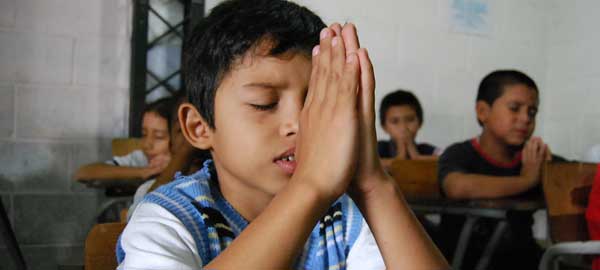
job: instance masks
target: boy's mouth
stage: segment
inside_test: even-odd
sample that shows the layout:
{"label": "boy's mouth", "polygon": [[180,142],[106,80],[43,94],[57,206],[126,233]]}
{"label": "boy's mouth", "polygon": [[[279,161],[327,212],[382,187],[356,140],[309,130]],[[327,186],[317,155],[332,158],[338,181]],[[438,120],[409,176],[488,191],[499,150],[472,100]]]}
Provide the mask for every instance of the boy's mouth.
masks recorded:
{"label": "boy's mouth", "polygon": [[287,174],[292,175],[294,172],[296,168],[295,152],[295,148],[291,148],[278,157],[274,159],[274,163],[275,163]]}

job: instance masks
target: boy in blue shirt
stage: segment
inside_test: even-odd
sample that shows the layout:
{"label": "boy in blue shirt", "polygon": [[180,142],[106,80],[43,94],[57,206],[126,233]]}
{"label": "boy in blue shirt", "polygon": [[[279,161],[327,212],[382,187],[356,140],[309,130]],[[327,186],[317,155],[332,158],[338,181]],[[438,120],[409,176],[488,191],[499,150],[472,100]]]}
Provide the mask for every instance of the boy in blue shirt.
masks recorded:
{"label": "boy in blue shirt", "polygon": [[193,147],[210,150],[212,158],[199,173],[183,176],[147,195],[136,211],[120,239],[119,252],[120,269],[383,269],[445,269],[448,265],[418,224],[390,176],[385,173],[377,156],[374,123],[374,74],[366,50],[359,47],[355,29],[351,24],[326,27],[318,17],[307,9],[286,1],[274,0],[254,1],[225,1],[213,9],[210,15],[195,28],[186,44],[184,66],[190,102],[180,106],[179,111],[183,134]]}
{"label": "boy in blue shirt", "polygon": [[428,143],[416,143],[416,137],[423,123],[423,110],[419,101],[413,93],[403,90],[396,90],[386,95],[383,99],[380,106],[380,123],[385,132],[389,134],[390,141],[378,141],[378,152],[383,162],[384,166],[389,166],[394,159],[429,160],[435,160],[440,153],[440,149]]}
{"label": "boy in blue shirt", "polygon": [[[478,137],[452,145],[439,157],[438,175],[444,195],[453,199],[491,199],[516,196],[520,198],[541,199],[540,178],[542,163],[546,160],[565,160],[559,157],[552,157],[547,145],[538,137],[532,137],[535,127],[539,101],[539,91],[534,81],[524,73],[514,70],[498,70],[487,75],[480,84],[477,95],[476,108],[477,119],[483,130]],[[517,266],[524,269],[536,269],[542,251],[533,240],[531,229],[533,222],[531,212],[514,211],[508,213],[509,232],[503,236],[503,240],[490,265],[497,269],[505,269]],[[481,220],[470,243],[464,269],[470,269],[481,251],[489,239],[496,223],[496,220]],[[451,254],[464,221],[464,216],[443,215],[441,226],[445,244],[442,245],[445,253]]]}

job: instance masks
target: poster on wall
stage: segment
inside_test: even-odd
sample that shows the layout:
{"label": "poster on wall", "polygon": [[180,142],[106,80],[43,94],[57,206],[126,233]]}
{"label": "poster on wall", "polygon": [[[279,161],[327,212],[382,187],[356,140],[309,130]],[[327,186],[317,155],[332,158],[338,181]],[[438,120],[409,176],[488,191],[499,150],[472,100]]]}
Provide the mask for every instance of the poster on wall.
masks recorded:
{"label": "poster on wall", "polygon": [[468,34],[488,36],[491,35],[490,9],[489,0],[451,0],[450,10],[450,25],[451,31]]}

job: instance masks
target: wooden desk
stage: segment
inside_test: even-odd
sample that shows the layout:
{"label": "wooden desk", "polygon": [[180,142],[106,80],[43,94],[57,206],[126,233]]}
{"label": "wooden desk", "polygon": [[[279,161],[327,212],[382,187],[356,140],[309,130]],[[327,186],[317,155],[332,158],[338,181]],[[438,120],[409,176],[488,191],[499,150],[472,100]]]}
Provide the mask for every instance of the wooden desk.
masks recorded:
{"label": "wooden desk", "polygon": [[128,209],[132,202],[133,197],[138,187],[146,181],[141,179],[134,179],[130,180],[92,180],[78,181],[81,183],[91,188],[100,189],[104,189],[106,197],[109,198],[99,208],[95,216],[98,223],[116,222],[121,220],[120,214],[123,209]]}
{"label": "wooden desk", "polygon": [[600,246],[600,241],[592,241],[589,239],[587,223],[585,216],[589,195],[595,176],[598,172],[598,164],[588,163],[572,163],[551,163],[545,164],[543,172],[543,187],[548,209],[548,219],[550,235],[553,245],[547,248],[540,263],[539,269],[552,269],[557,258],[564,255],[572,255],[599,254]]}
{"label": "wooden desk", "polygon": [[494,252],[498,246],[502,235],[508,227],[507,215],[508,211],[534,211],[545,207],[543,200],[535,201],[527,201],[515,199],[475,200],[468,201],[464,200],[450,200],[442,197],[437,174],[438,165],[437,161],[401,160],[394,160],[388,170],[391,176],[395,179],[398,186],[406,198],[412,210],[417,214],[452,214],[465,216],[466,220],[462,228],[452,262],[453,269],[460,269],[475,225],[482,218],[490,218],[499,220],[489,241],[475,269],[486,269]]}
{"label": "wooden desk", "polygon": [[424,199],[437,199],[441,198],[439,184],[437,178],[437,161],[433,160],[394,160],[388,169],[389,174],[396,180],[396,184],[407,198]]}
{"label": "wooden desk", "polygon": [[507,213],[510,211],[529,211],[533,212],[544,207],[544,201],[525,200],[509,199],[457,201],[458,200],[438,199],[434,200],[428,199],[409,199],[408,202],[411,208],[415,213],[424,214],[428,214],[432,213],[461,215],[465,216],[466,220],[462,228],[454,254],[452,264],[452,269],[460,269],[463,261],[466,255],[466,251],[476,223],[482,218],[489,218],[498,219],[499,221],[477,264],[475,269],[487,269],[492,256],[496,250],[500,242],[502,236],[508,228]]}

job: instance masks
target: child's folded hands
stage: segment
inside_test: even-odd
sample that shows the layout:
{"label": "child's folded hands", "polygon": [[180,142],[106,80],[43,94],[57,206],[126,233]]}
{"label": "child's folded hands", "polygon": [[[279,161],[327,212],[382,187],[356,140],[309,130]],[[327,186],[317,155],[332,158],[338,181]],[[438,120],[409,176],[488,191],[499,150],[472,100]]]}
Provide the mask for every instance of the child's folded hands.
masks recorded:
{"label": "child's folded hands", "polygon": [[296,149],[297,168],[294,177],[307,181],[322,195],[331,200],[335,199],[345,192],[355,172],[358,148],[358,128],[357,91],[360,75],[358,58],[356,54],[346,54],[345,41],[330,28],[322,29],[320,44],[313,49],[312,70],[308,92],[299,122],[299,130]]}

